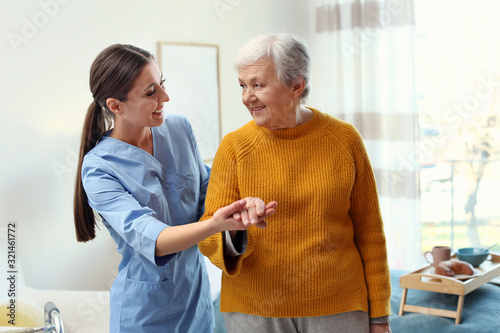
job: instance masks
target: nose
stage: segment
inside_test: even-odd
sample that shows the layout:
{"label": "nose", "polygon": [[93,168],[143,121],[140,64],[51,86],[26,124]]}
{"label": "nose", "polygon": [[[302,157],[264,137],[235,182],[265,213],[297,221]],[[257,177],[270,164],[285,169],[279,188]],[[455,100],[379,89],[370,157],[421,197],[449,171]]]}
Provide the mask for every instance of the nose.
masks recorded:
{"label": "nose", "polygon": [[248,88],[244,90],[242,94],[242,100],[244,104],[248,104],[253,101],[257,99],[256,98],[254,94],[254,90],[250,88]]}
{"label": "nose", "polygon": [[166,91],[166,90],[162,85],[159,90],[161,94],[160,95],[160,99],[162,103],[164,102],[168,102],[170,100],[169,96]]}

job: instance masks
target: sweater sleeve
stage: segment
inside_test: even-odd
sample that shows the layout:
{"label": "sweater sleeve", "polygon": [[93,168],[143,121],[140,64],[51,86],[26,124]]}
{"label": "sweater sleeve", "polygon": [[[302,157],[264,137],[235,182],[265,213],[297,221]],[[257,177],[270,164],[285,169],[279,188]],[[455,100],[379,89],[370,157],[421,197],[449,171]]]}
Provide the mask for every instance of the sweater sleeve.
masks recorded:
{"label": "sweater sleeve", "polygon": [[379,205],[376,183],[367,153],[360,134],[354,129],[354,136],[353,153],[355,166],[355,179],[351,196],[351,203],[350,214],[353,222],[354,232],[354,240],[361,256],[363,263],[368,293],[370,318],[374,318],[386,316],[390,315],[390,297],[391,293],[390,276],[387,259],[386,241],[383,227],[383,223]]}
{"label": "sweater sleeve", "polygon": [[[226,206],[240,199],[240,193],[238,185],[237,157],[231,139],[231,134],[227,134],[222,141],[215,156],[210,177],[205,204],[205,212],[200,221],[210,219],[220,207]],[[209,258],[212,263],[230,276],[234,276],[238,274],[241,269],[243,260],[252,252],[253,244],[251,237],[249,237],[246,251],[240,256],[236,257],[224,256],[225,248],[224,233],[218,233],[204,240],[198,244],[201,253]]]}

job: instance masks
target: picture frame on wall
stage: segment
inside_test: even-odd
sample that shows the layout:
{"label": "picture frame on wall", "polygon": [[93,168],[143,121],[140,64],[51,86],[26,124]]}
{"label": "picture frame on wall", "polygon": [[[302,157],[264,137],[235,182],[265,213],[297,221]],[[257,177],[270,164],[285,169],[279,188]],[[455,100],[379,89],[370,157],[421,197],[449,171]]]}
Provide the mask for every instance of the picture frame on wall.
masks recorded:
{"label": "picture frame on wall", "polygon": [[170,98],[169,102],[165,105],[164,112],[184,115],[191,124],[204,162],[212,162],[221,139],[220,85],[219,80],[219,45],[209,44],[166,42],[160,41],[158,45],[158,63],[165,79],[165,88]]}

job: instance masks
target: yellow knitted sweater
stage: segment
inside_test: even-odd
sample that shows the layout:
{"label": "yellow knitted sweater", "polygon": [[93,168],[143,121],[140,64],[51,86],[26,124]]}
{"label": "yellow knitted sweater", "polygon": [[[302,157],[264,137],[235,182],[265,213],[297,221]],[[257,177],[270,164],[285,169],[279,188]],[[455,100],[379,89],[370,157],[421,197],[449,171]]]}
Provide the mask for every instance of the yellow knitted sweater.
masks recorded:
{"label": "yellow knitted sweater", "polygon": [[305,123],[292,129],[270,130],[258,126],[252,121],[223,138],[215,158],[209,183],[203,220],[212,216],[217,209],[247,196],[260,197],[266,202],[276,200],[278,204],[275,213],[267,219],[267,229],[249,227],[247,251],[237,258],[225,258],[223,235],[217,234],[201,242],[198,248],[217,266],[222,269],[221,312],[237,312],[269,317],[293,317],[320,316],[358,310],[369,311],[371,318],[390,315],[390,278],[387,262],[386,247],[374,176],[361,137],[352,125],[311,108],[315,115]]}

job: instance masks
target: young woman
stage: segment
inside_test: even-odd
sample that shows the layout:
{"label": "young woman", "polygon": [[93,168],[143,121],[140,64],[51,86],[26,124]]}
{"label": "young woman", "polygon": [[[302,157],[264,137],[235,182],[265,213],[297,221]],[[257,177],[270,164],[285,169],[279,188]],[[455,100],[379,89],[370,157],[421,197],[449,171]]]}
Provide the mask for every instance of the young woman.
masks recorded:
{"label": "young woman", "polygon": [[75,191],[74,213],[77,241],[85,242],[95,237],[96,214],[100,217],[113,238],[122,257],[118,275],[110,291],[111,320],[109,332],[212,332],[214,327],[212,303],[209,282],[203,258],[198,250],[197,243],[213,234],[228,230],[245,230],[252,224],[265,224],[264,219],[273,213],[275,203],[265,205],[258,197],[239,200],[218,210],[210,221],[197,222],[204,212],[204,203],[210,170],[203,163],[189,122],[182,115],[164,115],[163,106],[170,99],[164,88],[162,75],[154,58],[149,52],[133,46],[117,44],[107,48],[99,54],[92,65],[90,73],[90,87],[94,100],[88,109],[83,130]]}

